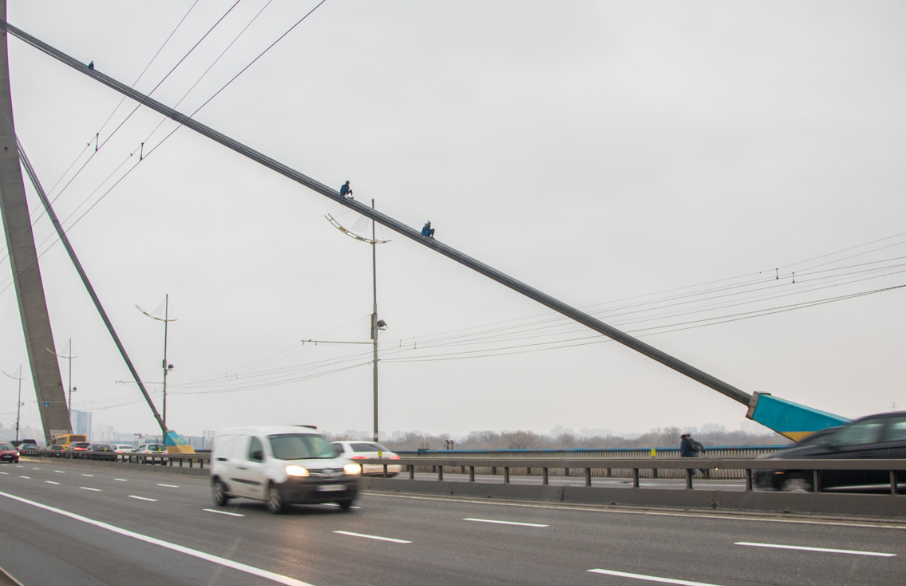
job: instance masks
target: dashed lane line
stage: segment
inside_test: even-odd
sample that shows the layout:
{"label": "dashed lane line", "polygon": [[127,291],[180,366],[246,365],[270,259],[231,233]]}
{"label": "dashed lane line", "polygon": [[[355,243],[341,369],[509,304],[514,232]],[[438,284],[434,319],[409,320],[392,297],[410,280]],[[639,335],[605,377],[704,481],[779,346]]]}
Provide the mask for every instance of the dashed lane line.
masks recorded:
{"label": "dashed lane line", "polygon": [[112,480],[116,481],[127,482],[127,480],[125,479],[115,478]]}
{"label": "dashed lane line", "polygon": [[22,477],[20,478],[27,479],[31,479],[31,477],[27,476],[23,476],[25,475],[19,477]]}
{"label": "dashed lane line", "polygon": [[0,474],[4,475],[8,475],[8,473],[6,472],[0,472]]}
{"label": "dashed lane line", "polygon": [[86,477],[94,477],[94,475],[90,474],[83,474],[85,473],[81,474],[81,476]]}
{"label": "dashed lane line", "polygon": [[406,544],[412,543],[411,541],[403,540],[392,538],[363,534],[356,533],[343,531],[334,531],[334,533],[350,536],[357,537],[366,538],[375,540],[386,541],[395,543]]}
{"label": "dashed lane line", "polygon": [[80,489],[90,491],[99,492],[102,490],[98,489],[89,487],[79,487]]}
{"label": "dashed lane line", "polygon": [[[341,506],[339,504],[335,503],[322,503],[323,506],[337,507]],[[361,506],[356,506],[354,505],[349,508],[353,509],[361,509]]]}
{"label": "dashed lane line", "polygon": [[158,483],[157,486],[165,487],[170,488],[179,488],[179,486],[178,485],[162,484]]}
{"label": "dashed lane line", "polygon": [[735,545],[751,546],[756,547],[783,549],[806,551],[814,552],[833,553],[882,557],[896,557],[897,554],[864,551],[835,549],[811,547],[774,544],[746,542],[736,542]]}
{"label": "dashed lane line", "polygon": [[65,472],[63,471],[57,470],[53,471],[56,473],[65,474]]}
{"label": "dashed lane line", "polygon": [[157,502],[157,499],[148,498],[135,495],[128,495],[130,499],[131,498],[138,500],[154,502]]}
{"label": "dashed lane line", "polygon": [[550,526],[546,524],[537,524],[520,522],[516,522],[496,520],[485,519],[471,518],[463,518],[464,521],[478,522],[496,524],[512,525],[521,526],[540,528],[545,528]]}
{"label": "dashed lane line", "polygon": [[46,483],[54,485],[58,485],[60,484],[59,482],[51,481],[47,480],[49,481],[45,481]]}
{"label": "dashed lane line", "polygon": [[754,522],[834,526],[858,528],[906,530],[906,525],[890,525],[835,521],[777,518],[773,517],[761,517],[709,514],[705,514],[694,512],[664,512],[645,510],[613,509],[572,506],[565,507],[561,505],[512,502],[491,502],[476,500],[435,496],[424,496],[393,494],[371,491],[364,491],[370,497],[438,501],[452,501],[457,503],[499,507],[531,508],[538,509],[554,510],[566,512],[590,512],[602,514],[672,517]]}
{"label": "dashed lane line", "polygon": [[708,583],[682,580],[658,577],[645,575],[614,571],[603,569],[592,569],[587,572],[627,578],[656,582],[660,583],[673,584],[684,586],[720,586],[714,584]]}
{"label": "dashed lane line", "polygon": [[4,497],[79,521],[115,533],[203,560],[269,580],[287,586],[312,586],[311,584],[289,577],[193,549],[124,529],[63,510],[5,493],[0,492],[0,496]]}
{"label": "dashed lane line", "polygon": [[207,509],[202,509],[203,511],[220,514],[229,516],[240,517],[244,517],[245,515],[212,509],[209,509],[205,508]]}

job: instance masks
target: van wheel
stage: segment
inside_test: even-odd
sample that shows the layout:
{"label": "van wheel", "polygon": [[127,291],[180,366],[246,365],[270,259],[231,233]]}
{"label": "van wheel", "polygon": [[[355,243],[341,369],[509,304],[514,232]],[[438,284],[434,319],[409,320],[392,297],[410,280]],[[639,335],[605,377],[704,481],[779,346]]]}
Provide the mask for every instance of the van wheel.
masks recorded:
{"label": "van wheel", "polygon": [[283,514],[286,510],[286,504],[280,487],[272,484],[269,488],[266,502],[268,511],[273,514]]}
{"label": "van wheel", "polygon": [[211,491],[212,499],[215,505],[220,506],[226,506],[230,499],[226,492],[226,487],[222,481],[218,479],[215,479],[212,484]]}
{"label": "van wheel", "polygon": [[781,486],[781,490],[788,492],[794,492],[798,493],[811,492],[812,490],[811,483],[806,479],[799,477],[794,477],[785,480]]}

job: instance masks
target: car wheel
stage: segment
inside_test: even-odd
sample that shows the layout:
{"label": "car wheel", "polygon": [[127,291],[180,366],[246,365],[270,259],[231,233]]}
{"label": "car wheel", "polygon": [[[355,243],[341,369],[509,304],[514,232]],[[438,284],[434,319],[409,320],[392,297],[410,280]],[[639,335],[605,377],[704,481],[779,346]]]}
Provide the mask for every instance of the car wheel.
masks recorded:
{"label": "car wheel", "polygon": [[230,499],[226,492],[226,487],[224,483],[218,479],[215,479],[212,484],[211,491],[212,499],[215,505],[220,506],[226,506]]}
{"label": "car wheel", "polygon": [[273,514],[283,514],[286,510],[286,504],[280,487],[272,484],[268,490],[267,500],[266,502],[268,511]]}
{"label": "car wheel", "polygon": [[785,479],[781,486],[781,490],[788,492],[795,492],[800,493],[812,491],[811,483],[806,479],[799,477]]}
{"label": "car wheel", "polygon": [[348,512],[351,508],[353,504],[353,500],[347,500],[345,501],[341,501],[338,503],[342,511],[344,511]]}

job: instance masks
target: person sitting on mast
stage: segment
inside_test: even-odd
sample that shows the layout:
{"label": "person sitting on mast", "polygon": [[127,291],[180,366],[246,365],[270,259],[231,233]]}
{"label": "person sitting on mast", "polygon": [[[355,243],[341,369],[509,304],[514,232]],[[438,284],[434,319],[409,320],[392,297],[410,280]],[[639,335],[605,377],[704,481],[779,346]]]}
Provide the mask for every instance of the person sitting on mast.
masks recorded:
{"label": "person sitting on mast", "polygon": [[354,199],[352,190],[350,186],[350,182],[348,179],[345,184],[340,188],[340,195],[344,197],[349,197],[350,199]]}
{"label": "person sitting on mast", "polygon": [[435,229],[431,228],[431,223],[429,220],[424,226],[421,232],[421,235],[428,238],[434,238]]}

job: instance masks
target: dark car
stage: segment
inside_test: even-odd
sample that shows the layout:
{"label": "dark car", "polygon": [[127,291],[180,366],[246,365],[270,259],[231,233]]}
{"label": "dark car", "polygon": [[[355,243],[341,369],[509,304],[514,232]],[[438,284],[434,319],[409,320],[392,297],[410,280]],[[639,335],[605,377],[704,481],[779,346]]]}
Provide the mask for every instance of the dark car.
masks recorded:
{"label": "dark car", "polygon": [[45,449],[52,453],[54,457],[62,457],[62,452],[66,451],[64,447],[60,445],[54,445]]}
{"label": "dark car", "polygon": [[0,443],[0,462],[19,463],[19,453],[17,449],[11,444],[7,443]]}
{"label": "dark car", "polygon": [[[893,412],[864,417],[846,425],[817,432],[784,450],[764,457],[764,459],[856,459],[861,460],[884,459],[906,459],[906,412]],[[890,472],[882,469],[877,471],[867,470],[834,470],[822,471],[820,475],[820,490],[871,491],[890,491]],[[759,488],[800,492],[813,490],[813,471],[789,470],[755,470],[755,482]],[[906,483],[906,471],[897,471],[896,478],[897,484]]]}
{"label": "dark car", "polygon": [[91,443],[88,448],[88,452],[87,456],[91,459],[104,460],[116,460],[117,456],[116,457],[117,452],[112,445],[104,443]]}
{"label": "dark car", "polygon": [[77,442],[70,445],[69,450],[75,452],[81,452],[88,451],[92,443],[86,442]]}

